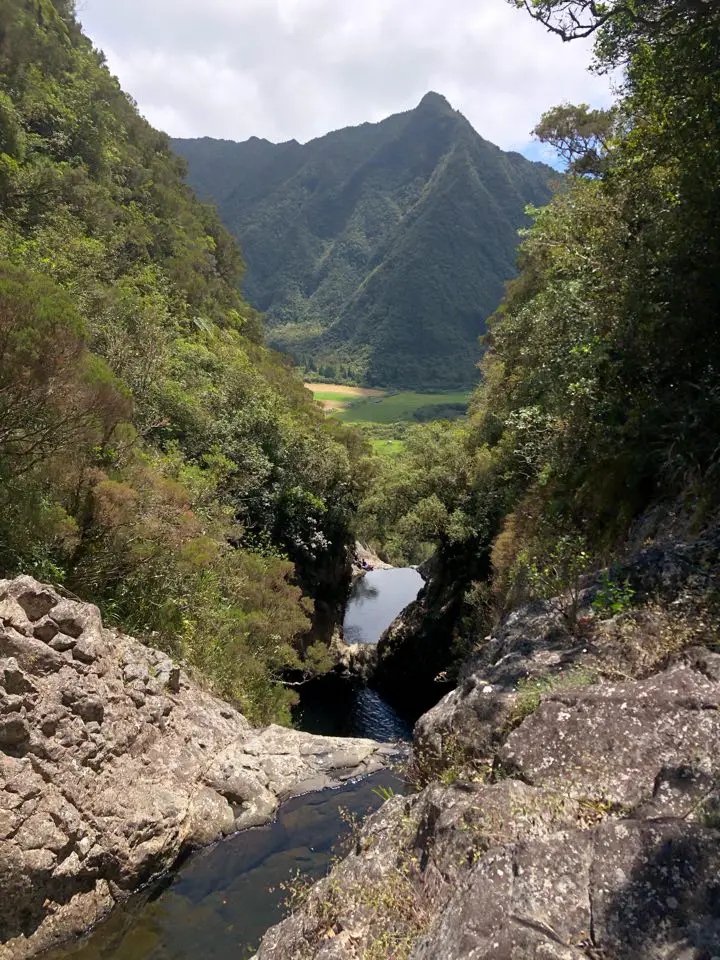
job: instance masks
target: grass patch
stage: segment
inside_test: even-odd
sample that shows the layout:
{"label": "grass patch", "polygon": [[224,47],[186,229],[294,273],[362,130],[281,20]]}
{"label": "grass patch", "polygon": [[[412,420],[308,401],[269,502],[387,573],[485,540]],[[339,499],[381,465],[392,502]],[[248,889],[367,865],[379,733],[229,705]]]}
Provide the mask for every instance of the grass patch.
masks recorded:
{"label": "grass patch", "polygon": [[536,711],[542,702],[544,695],[555,692],[569,691],[575,688],[592,685],[598,682],[598,674],[590,669],[578,666],[554,675],[546,675],[520,680],[517,685],[517,696],[513,710],[508,722],[508,732],[518,726],[527,717]]}
{"label": "grass patch", "polygon": [[404,441],[397,439],[384,439],[370,438],[370,442],[374,453],[380,456],[392,458],[401,454],[405,446]]}
{"label": "grass patch", "polygon": [[399,421],[411,421],[417,419],[414,414],[426,407],[435,407],[442,408],[457,405],[467,406],[471,395],[470,391],[455,391],[440,393],[421,393],[408,391],[386,395],[382,394],[359,399],[347,406],[338,413],[338,418],[344,422],[392,423]]}

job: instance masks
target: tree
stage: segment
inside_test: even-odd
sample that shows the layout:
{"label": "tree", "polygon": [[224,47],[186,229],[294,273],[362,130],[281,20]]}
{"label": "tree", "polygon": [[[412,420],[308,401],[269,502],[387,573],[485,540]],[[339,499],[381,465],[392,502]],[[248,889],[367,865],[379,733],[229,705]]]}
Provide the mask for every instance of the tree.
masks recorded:
{"label": "tree", "polygon": [[533,133],[540,141],[551,145],[566,163],[569,172],[580,175],[598,176],[606,171],[608,150],[617,126],[617,110],[592,109],[588,104],[573,105],[565,103],[545,112]]}
{"label": "tree", "polygon": [[32,471],[38,464],[64,447],[94,440],[107,440],[115,425],[130,414],[127,396],[103,362],[86,352],[84,325],[69,295],[47,278],[11,264],[0,262],[0,475],[7,480]]}
{"label": "tree", "polygon": [[[565,41],[586,38],[605,27],[619,42],[622,36],[635,42],[640,39],[653,40],[670,34],[677,30],[684,30],[702,25],[710,17],[717,16],[720,11],[720,0],[510,0],[513,5],[526,10],[533,17]],[[625,43],[618,43],[615,51],[618,56],[625,47]]]}

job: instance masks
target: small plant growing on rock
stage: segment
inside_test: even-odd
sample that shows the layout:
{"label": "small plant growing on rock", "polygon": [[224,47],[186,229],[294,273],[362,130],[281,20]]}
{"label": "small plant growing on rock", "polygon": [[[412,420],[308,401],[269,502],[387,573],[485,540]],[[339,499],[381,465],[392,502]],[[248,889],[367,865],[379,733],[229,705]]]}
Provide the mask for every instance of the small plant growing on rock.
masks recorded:
{"label": "small plant growing on rock", "polygon": [[269,892],[283,891],[282,905],[288,915],[301,908],[306,902],[310,891],[315,883],[313,879],[298,869],[286,880],[282,881],[275,887],[270,887]]}
{"label": "small plant growing on rock", "polygon": [[720,797],[716,796],[712,796],[703,803],[701,809],[701,821],[707,827],[713,829],[720,830]]}
{"label": "small plant growing on rock", "polygon": [[373,788],[371,792],[384,802],[386,802],[397,795],[394,788],[381,785]]}
{"label": "small plant growing on rock", "polygon": [[526,552],[520,555],[518,560],[524,568],[526,580],[533,595],[541,599],[552,600],[564,619],[569,630],[573,634],[577,631],[579,602],[581,587],[581,577],[590,569],[592,557],[587,549],[584,536],[567,534],[558,538],[552,546],[544,548],[541,555],[532,556]]}
{"label": "small plant growing on rock", "polygon": [[439,750],[426,744],[418,743],[414,746],[411,758],[404,771],[404,776],[413,787],[420,790],[435,780],[448,786],[460,780],[471,782],[487,782],[491,768],[489,759],[483,760],[474,755],[469,744],[465,743],[453,733],[443,735]]}
{"label": "small plant growing on rock", "polygon": [[553,675],[544,675],[520,680],[517,685],[517,695],[512,713],[508,722],[508,733],[520,725],[524,719],[532,714],[537,710],[546,694],[568,690],[579,687],[591,685],[599,680],[596,673],[583,667],[576,667],[564,672]]}
{"label": "small plant growing on rock", "polygon": [[608,570],[602,574],[600,585],[595,598],[592,603],[593,610],[603,617],[616,616],[632,607],[635,596],[635,590],[631,587],[629,577],[621,581],[613,578]]}

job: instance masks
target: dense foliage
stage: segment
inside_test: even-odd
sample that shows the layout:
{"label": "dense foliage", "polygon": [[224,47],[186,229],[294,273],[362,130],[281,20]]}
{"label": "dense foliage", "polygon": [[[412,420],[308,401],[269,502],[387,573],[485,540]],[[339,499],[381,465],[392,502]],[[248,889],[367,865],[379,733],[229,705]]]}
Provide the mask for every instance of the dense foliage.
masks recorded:
{"label": "dense foliage", "polygon": [[216,200],[223,220],[240,241],[249,266],[244,288],[252,304],[268,312],[271,340],[291,352],[308,369],[330,379],[360,380],[371,385],[434,388],[473,386],[477,380],[478,338],[502,298],[504,282],[515,274],[517,229],[526,222],[524,205],[548,201],[553,171],[513,153],[505,153],[486,141],[438,94],[428,94],[416,109],[381,122],[338,131],[302,146],[294,141],[278,145],[254,139],[242,144],[209,140],[173,141],[189,163],[190,181],[201,194]]}
{"label": "dense foliage", "polygon": [[211,208],[197,202],[184,184],[184,164],[171,152],[167,139],[144,122],[75,21],[71,0],[0,0],[0,575],[28,572],[56,581],[102,607],[106,619],[171,650],[203,671],[222,694],[236,699],[253,720],[287,715],[288,693],[272,681],[286,668],[301,666],[302,646],[295,641],[307,628],[311,603],[299,589],[310,568],[342,556],[359,487],[356,465],[363,443],[326,421],[285,360],[263,347],[261,319],[237,293],[242,264],[237,248]]}
{"label": "dense foliage", "polygon": [[[720,9],[704,0],[650,0],[629,4],[535,0],[527,5],[550,24],[594,26],[598,69],[621,68],[624,80],[611,116],[565,105],[545,117],[538,132],[570,150],[575,175],[547,207],[535,210],[521,249],[521,277],[510,283],[505,303],[491,323],[481,387],[474,400],[470,424],[443,436],[439,462],[422,463],[427,450],[434,459],[436,427],[419,434],[396,463],[404,477],[424,476],[429,482],[408,488],[388,470],[364,508],[368,528],[398,551],[413,554],[419,539],[439,543],[442,552],[462,547],[470,559],[492,552],[495,597],[500,610],[543,582],[544,571],[554,570],[553,590],[567,576],[618,551],[636,519],[652,508],[699,522],[719,505],[720,476],[720,153]],[[452,480],[465,469],[464,486]],[[387,517],[395,524],[393,535],[386,531]]]}

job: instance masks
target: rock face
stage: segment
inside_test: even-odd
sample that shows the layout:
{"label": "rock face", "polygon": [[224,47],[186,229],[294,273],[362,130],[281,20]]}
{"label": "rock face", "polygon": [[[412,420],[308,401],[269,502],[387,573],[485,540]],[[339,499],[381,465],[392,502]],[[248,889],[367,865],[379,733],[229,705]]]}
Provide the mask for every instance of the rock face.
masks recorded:
{"label": "rock face", "polygon": [[28,577],[0,583],[0,960],[20,960],[84,930],[140,885],[171,866],[183,850],[208,843],[237,830],[270,820],[280,800],[380,769],[392,749],[372,741],[316,737],[276,726],[254,731],[242,715],[192,682],[166,655],[121,634],[104,629],[97,608],[71,600]]}
{"label": "rock face", "polygon": [[468,664],[459,687],[418,722],[414,761],[419,793],[391,799],[364,827],[353,852],[310,892],[302,909],[266,934],[256,960],[483,960],[581,960],[709,960],[720,955],[720,660],[716,594],[720,537],[712,535],[699,542],[643,552],[621,574],[633,603],[621,612],[590,607],[605,581],[591,582],[580,599],[578,621],[568,624],[561,600],[528,606],[514,613]]}
{"label": "rock face", "polygon": [[364,576],[368,565],[374,569],[392,569],[392,565],[382,560],[376,553],[366,546],[358,541],[356,541],[354,546],[352,558],[352,579],[354,580]]}
{"label": "rock face", "polygon": [[447,671],[458,662],[460,640],[458,625],[467,611],[465,593],[471,581],[485,579],[489,572],[489,554],[467,548],[467,552],[446,550],[442,556],[436,555],[419,569],[426,582],[416,600],[405,609],[386,630],[377,645],[377,661],[372,670],[370,681],[386,699],[415,714],[432,706],[451,685],[444,679]]}

